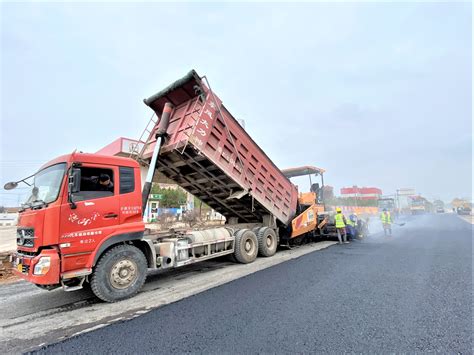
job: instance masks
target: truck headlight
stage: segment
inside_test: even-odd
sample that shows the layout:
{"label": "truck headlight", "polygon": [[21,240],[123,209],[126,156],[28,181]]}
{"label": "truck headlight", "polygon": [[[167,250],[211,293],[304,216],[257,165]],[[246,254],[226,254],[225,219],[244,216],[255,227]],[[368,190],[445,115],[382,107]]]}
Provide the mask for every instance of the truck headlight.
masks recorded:
{"label": "truck headlight", "polygon": [[41,257],[36,265],[35,265],[33,274],[36,275],[44,275],[49,271],[51,264],[51,258],[48,256],[43,256],[45,257]]}

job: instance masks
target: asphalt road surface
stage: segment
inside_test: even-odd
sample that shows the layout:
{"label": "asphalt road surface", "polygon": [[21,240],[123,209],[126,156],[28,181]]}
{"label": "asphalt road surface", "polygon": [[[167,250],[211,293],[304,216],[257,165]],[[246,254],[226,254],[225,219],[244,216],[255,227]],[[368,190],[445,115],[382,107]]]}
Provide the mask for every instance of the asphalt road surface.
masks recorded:
{"label": "asphalt road surface", "polygon": [[119,322],[42,349],[46,353],[60,352],[75,353],[223,353],[287,353],[338,352],[425,352],[430,351],[472,353],[472,225],[453,214],[412,217],[404,227],[395,228],[393,237],[389,239],[377,234],[364,241],[341,246],[335,246],[282,263],[174,303],[161,307],[129,321]]}
{"label": "asphalt road surface", "polygon": [[336,243],[332,241],[320,241],[322,242],[308,244],[289,250],[281,250],[271,258],[259,258],[250,264],[241,264],[230,262],[227,257],[213,259],[170,270],[150,270],[145,286],[136,296],[118,303],[106,303],[99,301],[88,289],[72,292],[65,292],[60,289],[44,291],[25,281],[0,284],[0,354],[26,352],[40,349],[46,344],[52,344],[113,323],[137,317],[157,308],[180,300],[289,260],[330,247]]}

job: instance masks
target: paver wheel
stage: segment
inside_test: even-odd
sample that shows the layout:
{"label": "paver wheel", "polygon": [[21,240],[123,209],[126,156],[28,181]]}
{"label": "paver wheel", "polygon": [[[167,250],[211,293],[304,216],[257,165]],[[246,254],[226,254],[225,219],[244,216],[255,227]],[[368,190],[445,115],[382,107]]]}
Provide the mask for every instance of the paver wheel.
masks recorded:
{"label": "paver wheel", "polygon": [[266,227],[261,227],[257,233],[258,245],[258,249],[259,255],[266,257],[272,256],[276,253],[278,241],[277,243],[277,236],[274,230],[270,228]]}
{"label": "paver wheel", "polygon": [[130,245],[119,245],[107,251],[99,260],[92,275],[91,282],[91,287],[94,294],[103,301],[110,302],[116,302],[130,297],[134,295],[140,290],[144,283],[147,275],[147,262],[144,254],[137,248]]}
{"label": "paver wheel", "polygon": [[258,253],[258,241],[255,233],[248,229],[243,229],[238,231],[235,235],[235,242],[234,253],[235,259],[239,262],[244,264],[253,262],[256,258]]}

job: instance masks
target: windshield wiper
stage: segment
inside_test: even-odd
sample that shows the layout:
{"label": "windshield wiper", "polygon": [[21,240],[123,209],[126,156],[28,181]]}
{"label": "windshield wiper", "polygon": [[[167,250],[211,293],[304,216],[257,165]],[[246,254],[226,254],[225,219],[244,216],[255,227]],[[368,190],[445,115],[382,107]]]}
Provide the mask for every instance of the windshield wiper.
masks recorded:
{"label": "windshield wiper", "polygon": [[23,202],[20,206],[20,208],[19,212],[23,212],[24,211],[28,208],[31,208],[32,207],[31,203],[25,202],[24,204]]}
{"label": "windshield wiper", "polygon": [[34,200],[31,204],[31,208],[34,209],[39,209],[45,206],[47,206],[47,203],[45,201],[41,200]]}

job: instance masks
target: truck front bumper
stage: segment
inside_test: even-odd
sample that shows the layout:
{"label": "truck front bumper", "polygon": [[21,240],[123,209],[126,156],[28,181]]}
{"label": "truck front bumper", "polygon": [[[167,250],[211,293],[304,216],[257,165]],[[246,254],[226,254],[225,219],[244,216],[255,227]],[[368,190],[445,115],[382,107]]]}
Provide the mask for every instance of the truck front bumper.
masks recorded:
{"label": "truck front bumper", "polygon": [[[54,285],[59,284],[60,268],[60,259],[56,249],[47,249],[42,251],[39,255],[33,256],[29,256],[19,252],[16,253],[12,256],[13,272],[16,276],[20,277],[32,283],[42,285]],[[43,267],[41,273],[43,274],[35,274],[35,266],[41,261],[49,261],[49,268]]]}

